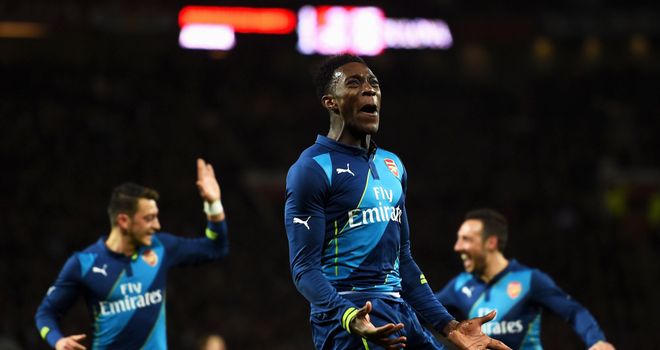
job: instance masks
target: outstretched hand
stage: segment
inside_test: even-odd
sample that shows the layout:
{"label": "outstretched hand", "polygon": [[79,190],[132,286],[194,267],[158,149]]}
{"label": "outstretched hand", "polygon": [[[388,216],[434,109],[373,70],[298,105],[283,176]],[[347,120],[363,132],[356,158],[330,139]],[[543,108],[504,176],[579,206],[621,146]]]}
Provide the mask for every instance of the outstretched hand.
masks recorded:
{"label": "outstretched hand", "polygon": [[76,334],[78,335],[73,335],[66,337],[61,338],[56,342],[55,347],[56,350],[84,350],[87,348],[78,342],[87,336],[84,334]]}
{"label": "outstretched hand", "polygon": [[202,159],[198,157],[197,162],[197,180],[196,184],[199,190],[201,197],[207,202],[212,203],[221,198],[221,194],[220,187],[215,176],[214,170],[211,164],[207,163]]}
{"label": "outstretched hand", "polygon": [[604,341],[601,340],[592,345],[589,349],[590,350],[615,350],[615,348],[611,343]]}
{"label": "outstretched hand", "polygon": [[402,336],[393,338],[389,336],[405,327],[402,323],[397,324],[389,323],[379,327],[375,327],[370,320],[369,314],[372,310],[372,305],[370,301],[367,301],[363,307],[359,309],[354,319],[350,322],[349,326],[352,334],[362,337],[373,343],[378,344],[388,350],[395,350],[405,347],[406,337]]}
{"label": "outstretched hand", "polygon": [[447,338],[461,350],[481,350],[485,349],[504,350],[511,350],[508,346],[498,340],[492,339],[481,331],[481,326],[485,323],[495,319],[496,311],[491,311],[489,314],[460,322],[447,334]]}

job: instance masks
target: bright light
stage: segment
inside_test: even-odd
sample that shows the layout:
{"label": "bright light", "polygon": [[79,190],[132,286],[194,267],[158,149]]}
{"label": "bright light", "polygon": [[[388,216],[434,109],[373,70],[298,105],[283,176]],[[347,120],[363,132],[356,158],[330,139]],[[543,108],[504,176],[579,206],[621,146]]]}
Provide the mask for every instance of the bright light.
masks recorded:
{"label": "bright light", "polygon": [[391,19],[387,18],[385,23],[384,32],[384,36],[388,48],[400,48],[404,49],[423,48],[446,49],[451,47],[453,43],[453,39],[448,26],[444,21],[440,20],[418,19]]}
{"label": "bright light", "polygon": [[231,26],[235,32],[242,33],[273,34],[287,34],[293,32],[296,26],[296,16],[294,12],[290,10],[281,8],[260,8],[236,7],[195,6],[186,6],[179,13],[179,24],[182,28],[188,25],[195,24],[219,24]]}
{"label": "bright light", "polygon": [[303,6],[298,13],[298,27],[297,25],[298,41],[297,46],[299,52],[309,55],[315,53],[316,44],[317,22],[316,9],[312,6]]}
{"label": "bright light", "polygon": [[233,48],[235,44],[235,37],[233,29],[229,26],[225,25],[218,25],[190,24],[192,25],[187,25],[182,28],[179,37],[179,42],[181,47],[192,49],[219,50],[229,50]]}
{"label": "bright light", "polygon": [[182,47],[190,48],[220,50],[230,50],[236,43],[235,33],[278,34],[287,34],[297,30],[298,37],[297,50],[305,55],[316,54],[329,55],[347,53],[368,56],[381,54],[386,48],[403,49],[449,49],[453,44],[453,38],[447,23],[441,20],[419,18],[415,19],[398,19],[386,18],[382,9],[372,6],[367,7],[345,6],[303,6],[298,12],[298,19],[293,11],[282,8],[261,8],[210,6],[186,6],[179,11],[180,41]]}
{"label": "bright light", "polygon": [[363,55],[377,55],[381,53],[385,47],[384,35],[385,15],[381,9],[374,7],[367,7],[359,8],[353,8],[351,19],[352,35],[352,45],[355,53]]}
{"label": "bright light", "polygon": [[345,52],[350,49],[350,31],[349,20],[350,12],[345,8],[336,6],[323,8],[318,10],[317,17],[319,22],[318,25],[316,49],[319,53],[326,54],[333,54]]}
{"label": "bright light", "polygon": [[385,48],[406,49],[449,49],[454,42],[448,25],[443,20],[423,19],[396,19],[386,18],[382,9],[376,7],[314,6],[303,6],[298,13],[299,20],[297,29],[298,35],[298,50],[304,54],[321,54],[328,55],[348,52],[360,55],[379,55]]}
{"label": "bright light", "polygon": [[362,55],[378,55],[385,47],[382,33],[385,18],[382,10],[376,7],[358,7],[324,6],[315,8],[311,6],[304,6],[299,12],[298,37],[299,35],[298,49],[301,53],[308,54],[316,53],[327,54],[336,54],[346,52]]}

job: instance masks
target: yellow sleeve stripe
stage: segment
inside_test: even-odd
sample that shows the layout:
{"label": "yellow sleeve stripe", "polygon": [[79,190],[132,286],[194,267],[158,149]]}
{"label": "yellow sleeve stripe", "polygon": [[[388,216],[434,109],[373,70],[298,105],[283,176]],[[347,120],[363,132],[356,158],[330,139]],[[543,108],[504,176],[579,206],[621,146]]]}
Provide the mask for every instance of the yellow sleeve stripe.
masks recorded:
{"label": "yellow sleeve stripe", "polygon": [[349,325],[350,325],[350,323],[355,317],[358,312],[358,309],[354,307],[349,307],[344,313],[342,319],[342,327],[348,331],[350,333],[351,333]]}
{"label": "yellow sleeve stripe", "polygon": [[205,233],[207,238],[213,240],[217,239],[218,235],[219,234],[215,232],[209,228],[206,228]]}
{"label": "yellow sleeve stripe", "polygon": [[368,345],[367,340],[364,338],[362,338],[363,345],[365,350],[370,350],[369,346]]}
{"label": "yellow sleeve stripe", "polygon": [[40,333],[41,337],[44,339],[46,339],[47,334],[50,332],[50,328],[46,326],[45,326],[41,328]]}
{"label": "yellow sleeve stripe", "polygon": [[420,283],[422,284],[426,284],[428,283],[423,273],[422,275],[421,273],[420,278]]}

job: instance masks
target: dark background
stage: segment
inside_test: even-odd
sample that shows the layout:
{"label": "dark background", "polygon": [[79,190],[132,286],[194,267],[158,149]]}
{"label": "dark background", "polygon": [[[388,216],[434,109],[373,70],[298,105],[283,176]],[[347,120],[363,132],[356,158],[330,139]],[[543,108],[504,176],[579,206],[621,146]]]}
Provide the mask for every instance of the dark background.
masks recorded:
{"label": "dark background", "polygon": [[[195,183],[195,158],[202,156],[214,165],[221,184],[231,232],[231,255],[222,262],[172,271],[168,287],[168,335],[171,349],[192,349],[203,335],[216,331],[226,337],[230,349],[312,349],[307,304],[290,280],[286,237],[282,223],[284,180],[288,167],[316,136],[327,132],[328,119],[314,94],[312,71],[323,57],[299,55],[295,50],[296,34],[281,36],[237,35],[237,46],[228,53],[179,49],[176,17],[183,1],[88,1],[0,0],[0,21],[31,21],[46,24],[46,37],[35,39],[0,38],[0,235],[0,336],[14,341],[23,349],[45,349],[32,320],[35,309],[67,257],[110,231],[105,212],[111,188],[127,179],[159,189],[162,228],[186,237],[201,235],[205,221]],[[403,158],[409,175],[408,212],[411,224],[413,254],[435,290],[462,269],[451,247],[465,211],[486,205],[502,211],[510,220],[510,242],[506,255],[548,272],[565,290],[589,308],[617,349],[657,348],[660,235],[659,99],[660,67],[659,54],[660,12],[653,1],[604,1],[598,0],[521,2],[437,0],[378,3],[390,18],[445,18],[454,34],[455,45],[447,51],[389,50],[367,61],[381,81],[383,96],[381,128],[375,142]],[[546,349],[583,349],[580,339],[557,317],[544,313],[543,339]],[[90,332],[90,322],[82,302],[61,322],[65,334]],[[298,1],[201,1],[193,4],[270,6],[297,9],[305,3]]]}

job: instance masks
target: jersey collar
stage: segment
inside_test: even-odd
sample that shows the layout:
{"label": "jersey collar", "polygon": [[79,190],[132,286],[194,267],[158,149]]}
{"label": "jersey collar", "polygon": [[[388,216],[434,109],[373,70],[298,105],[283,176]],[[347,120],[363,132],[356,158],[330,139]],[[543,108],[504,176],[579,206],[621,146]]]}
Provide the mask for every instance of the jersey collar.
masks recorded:
{"label": "jersey collar", "polygon": [[514,267],[514,265],[517,267],[518,263],[516,259],[509,259],[507,266],[500,272],[492,278],[492,280],[488,284],[492,285],[496,283],[504,276],[511,271]]}

